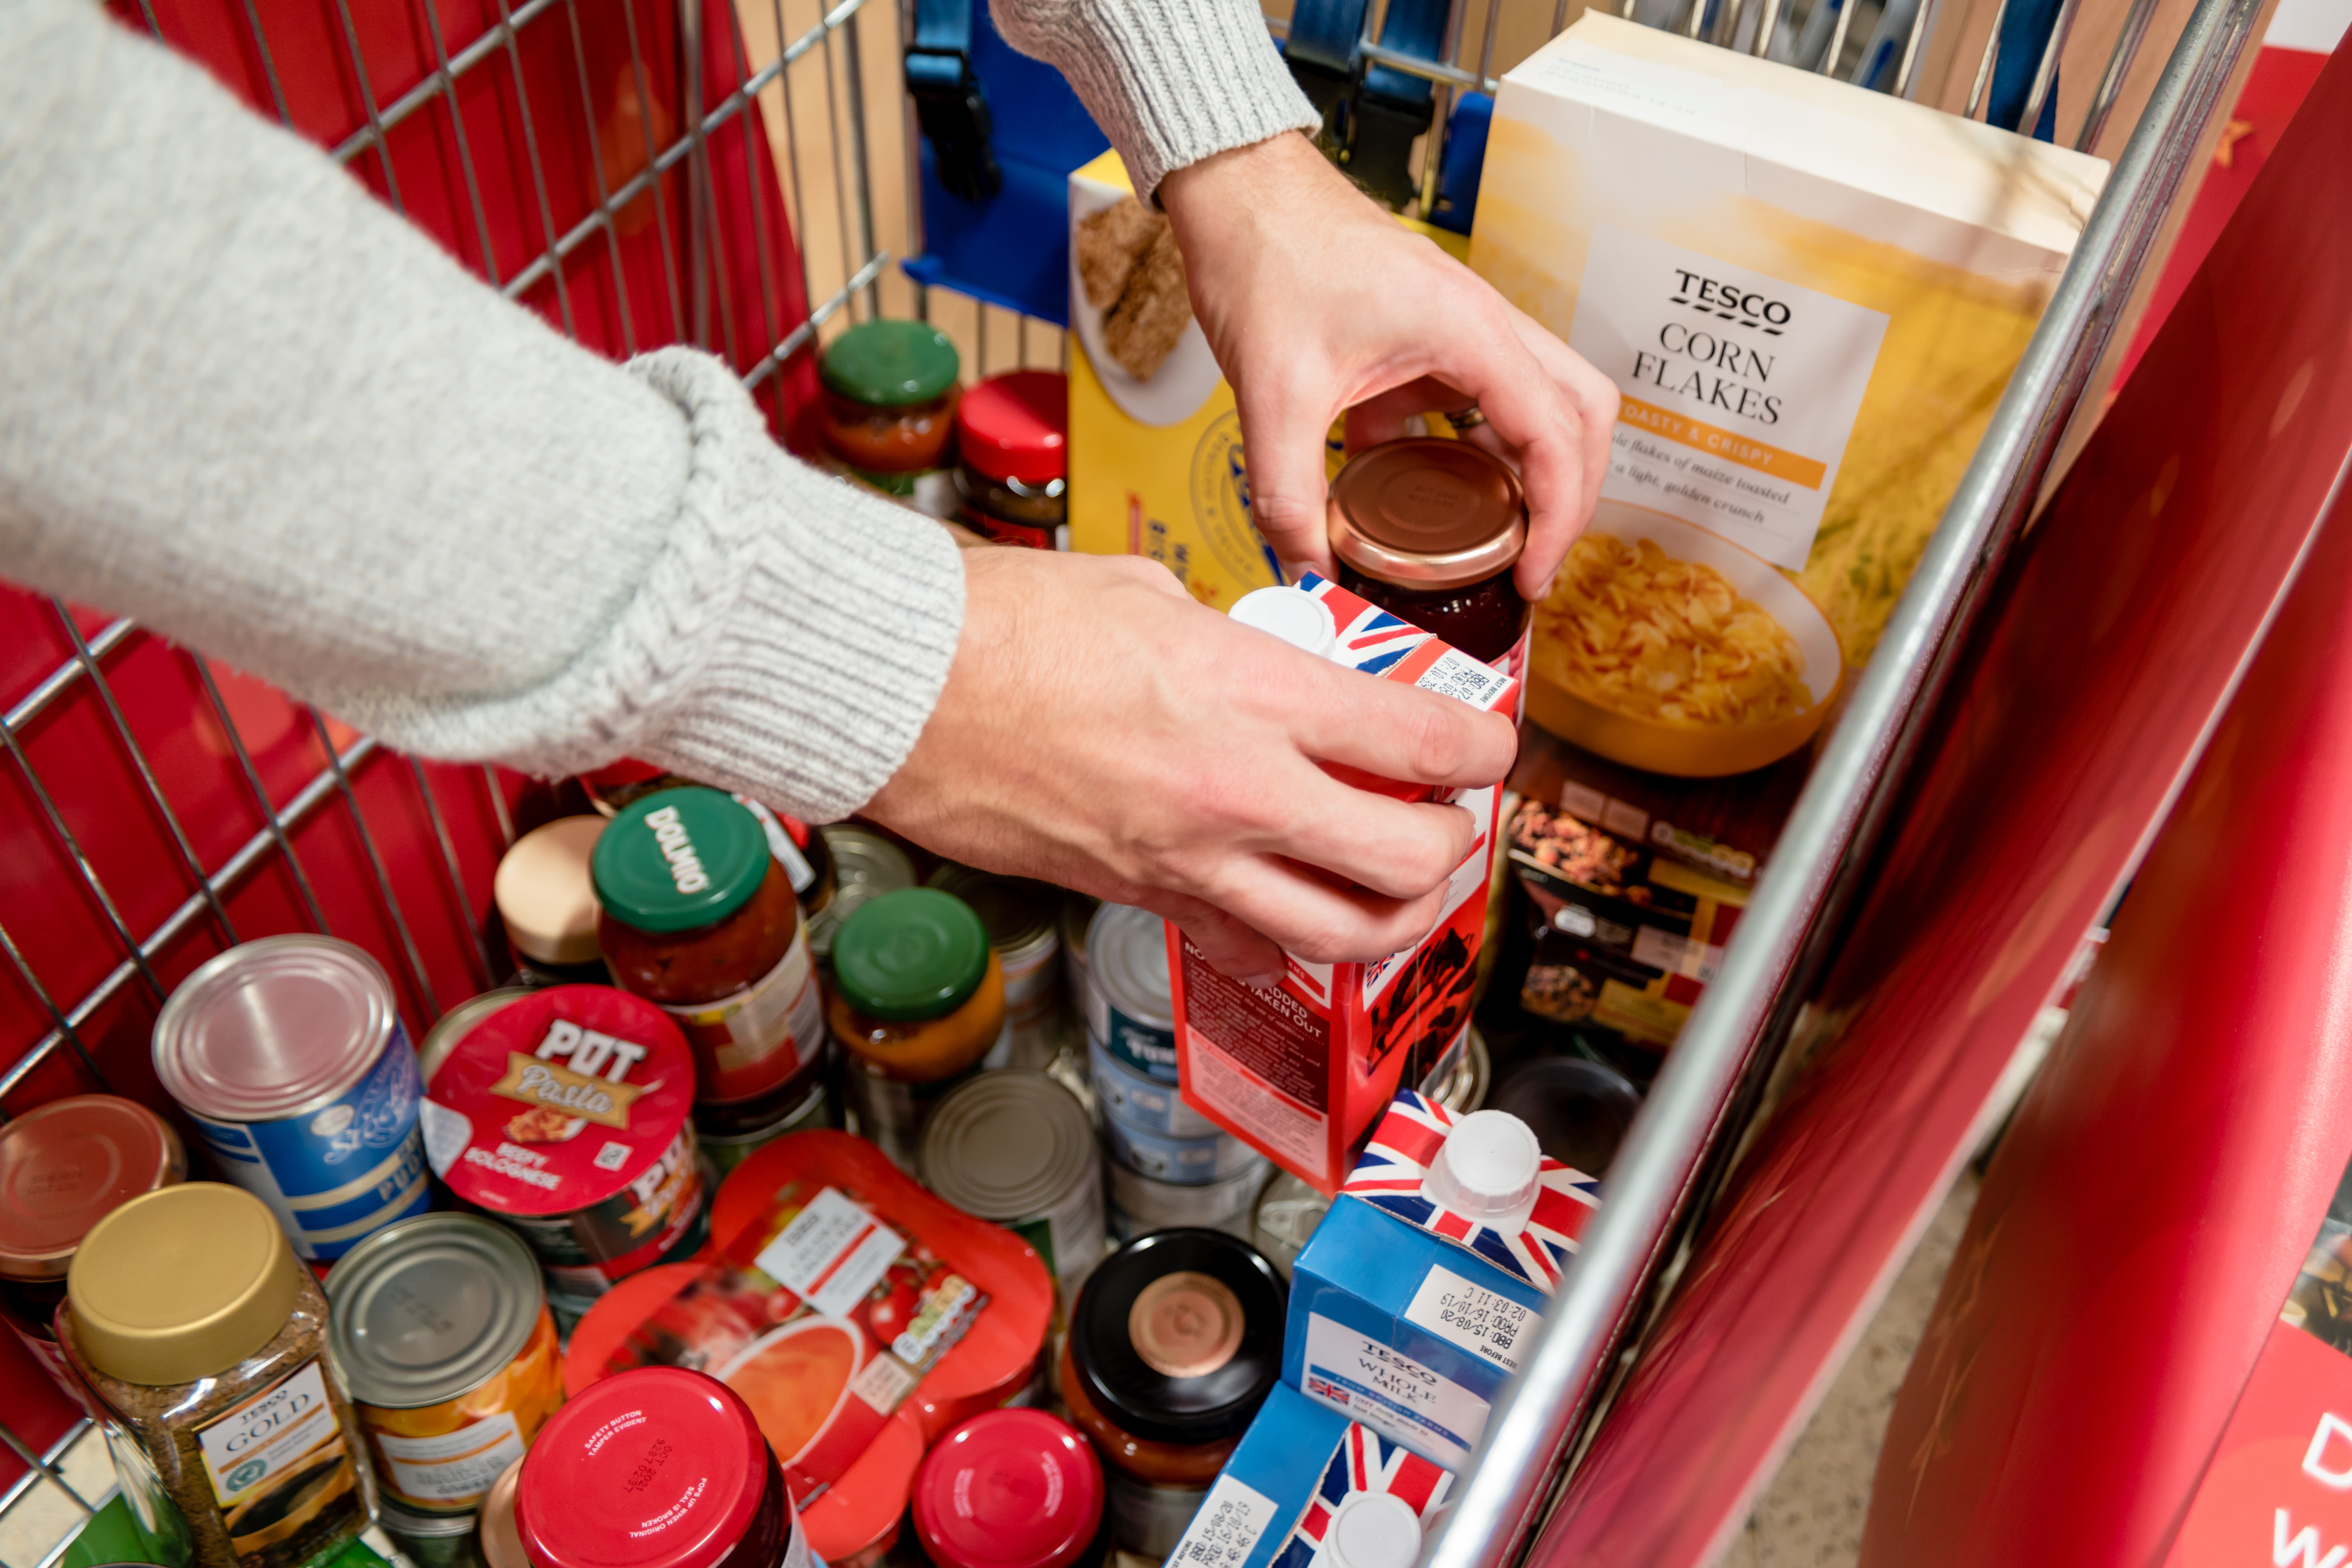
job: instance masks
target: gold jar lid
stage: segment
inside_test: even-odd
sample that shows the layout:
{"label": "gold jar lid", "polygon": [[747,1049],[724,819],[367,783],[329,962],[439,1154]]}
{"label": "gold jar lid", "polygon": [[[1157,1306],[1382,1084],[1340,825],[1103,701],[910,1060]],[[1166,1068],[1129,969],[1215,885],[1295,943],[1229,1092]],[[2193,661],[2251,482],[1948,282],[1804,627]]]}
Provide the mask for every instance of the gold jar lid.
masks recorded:
{"label": "gold jar lid", "polygon": [[1371,579],[1410,588],[1444,588],[1479,582],[1514,566],[1526,546],[1527,526],[1524,493],[1517,475],[1504,460],[1468,442],[1437,438],[1406,438],[1369,448],[1350,460],[1330,485],[1327,515],[1328,538],[1336,556]]}
{"label": "gold jar lid", "polygon": [[597,938],[599,910],[591,871],[591,857],[606,821],[602,816],[562,817],[522,835],[501,858],[494,877],[493,898],[514,947],[524,955],[541,963],[563,965],[590,963],[601,956]]}
{"label": "gold jar lid", "polygon": [[75,1256],[67,1281],[75,1336],[84,1356],[97,1370],[129,1383],[171,1386],[218,1374],[263,1347],[284,1327],[300,1295],[300,1267],[272,1213],[258,1198],[236,1187],[215,1183],[189,1183],[144,1194],[121,1205],[90,1230]]}
{"label": "gold jar lid", "polygon": [[1206,1273],[1187,1270],[1168,1274],[1151,1281],[1138,1294],[1129,1310],[1129,1335],[1135,1352],[1150,1368],[1173,1380],[1204,1377],[1224,1367],[1239,1351],[1246,1324],[1239,1298],[1228,1285]]}

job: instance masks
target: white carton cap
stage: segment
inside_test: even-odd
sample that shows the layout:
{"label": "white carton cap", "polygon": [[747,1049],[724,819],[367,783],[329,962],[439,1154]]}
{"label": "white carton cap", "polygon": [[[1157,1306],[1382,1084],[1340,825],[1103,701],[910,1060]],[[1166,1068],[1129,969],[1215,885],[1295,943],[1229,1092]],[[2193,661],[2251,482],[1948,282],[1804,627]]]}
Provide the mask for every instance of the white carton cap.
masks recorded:
{"label": "white carton cap", "polygon": [[1238,600],[1227,614],[1232,620],[1265,631],[1306,652],[1328,658],[1334,653],[1339,635],[1331,612],[1322,600],[1303,589],[1291,586],[1271,586],[1254,590]]}
{"label": "white carton cap", "polygon": [[1340,1568],[1411,1568],[1419,1557],[1422,1544],[1421,1520],[1412,1507],[1393,1494],[1360,1493],[1342,1501],[1325,1534],[1325,1546]]}
{"label": "white carton cap", "polygon": [[1433,1160],[1423,1181],[1422,1196],[1454,1214],[1484,1222],[1504,1221],[1530,1213],[1539,1183],[1541,1151],[1536,1136],[1524,1121],[1506,1111],[1486,1109],[1459,1119]]}

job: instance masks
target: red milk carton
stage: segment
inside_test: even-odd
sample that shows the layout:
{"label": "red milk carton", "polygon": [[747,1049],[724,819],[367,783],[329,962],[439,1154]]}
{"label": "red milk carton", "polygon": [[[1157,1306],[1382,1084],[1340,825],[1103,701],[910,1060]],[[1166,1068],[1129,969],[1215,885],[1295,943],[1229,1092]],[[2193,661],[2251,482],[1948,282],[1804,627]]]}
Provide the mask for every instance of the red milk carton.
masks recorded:
{"label": "red milk carton", "polygon": [[[1468,1026],[1500,792],[1491,786],[1451,794],[1477,823],[1477,838],[1447,880],[1440,921],[1419,943],[1374,963],[1319,964],[1290,957],[1280,985],[1262,991],[1217,973],[1172,924],[1169,928],[1171,984],[1182,1098],[1203,1116],[1324,1192],[1335,1192],[1351,1165],[1349,1151],[1389,1105],[1401,1081],[1414,1086]],[[1516,711],[1519,682],[1335,584],[1309,574],[1297,588],[1258,590],[1234,607],[1235,616],[1364,673],[1448,694],[1484,710]],[[1427,789],[1396,784],[1391,791],[1428,799]]]}

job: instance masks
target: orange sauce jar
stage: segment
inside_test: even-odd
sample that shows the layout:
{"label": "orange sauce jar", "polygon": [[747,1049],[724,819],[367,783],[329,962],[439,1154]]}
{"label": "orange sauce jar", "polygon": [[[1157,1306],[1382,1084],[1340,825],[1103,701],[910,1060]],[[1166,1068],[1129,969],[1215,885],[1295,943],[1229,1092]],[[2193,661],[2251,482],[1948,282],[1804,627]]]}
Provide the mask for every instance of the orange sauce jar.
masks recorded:
{"label": "orange sauce jar", "polygon": [[858,1118],[858,1130],[910,1173],[917,1169],[923,1129],[937,1100],[982,1065],[1002,1065],[1011,1053],[1011,1033],[1002,969],[984,926],[971,908],[950,893],[931,889],[907,889],[866,901],[842,924],[833,942],[833,990],[827,1005],[828,1026],[844,1056],[844,1101]]}

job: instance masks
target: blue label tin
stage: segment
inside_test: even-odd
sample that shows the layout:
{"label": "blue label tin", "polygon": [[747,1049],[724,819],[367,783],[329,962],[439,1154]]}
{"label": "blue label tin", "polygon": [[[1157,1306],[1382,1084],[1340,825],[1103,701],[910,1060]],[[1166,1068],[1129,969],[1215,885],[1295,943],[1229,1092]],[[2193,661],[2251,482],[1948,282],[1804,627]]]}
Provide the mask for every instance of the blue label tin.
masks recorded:
{"label": "blue label tin", "polygon": [[1200,1185],[1213,1183],[1248,1168],[1258,1157],[1255,1151],[1236,1138],[1219,1132],[1205,1138],[1180,1139],[1127,1123],[1118,1116],[1107,1113],[1103,1120],[1106,1141],[1113,1158],[1129,1170],[1160,1182],[1178,1185]]}
{"label": "blue label tin", "polygon": [[1084,1008],[1090,1036],[1138,1073],[1173,1085],[1178,1079],[1178,1065],[1169,975],[1166,929],[1160,918],[1140,908],[1106,904],[1097,910],[1088,931]]}
{"label": "blue label tin", "polygon": [[158,1077],[191,1118],[222,1174],[267,1202],[304,1258],[333,1259],[374,1231],[429,1207],[427,1169],[419,1127],[424,1082],[383,970],[363,951],[332,938],[299,936],[266,939],[232,949],[199,969],[173,994],[157,1022],[154,1048]]}
{"label": "blue label tin", "polygon": [[1184,1102],[1175,1084],[1147,1076],[1111,1055],[1101,1041],[1088,1036],[1089,1063],[1093,1085],[1107,1115],[1115,1117],[1129,1127],[1175,1139],[1192,1140],[1213,1136],[1221,1130]]}

